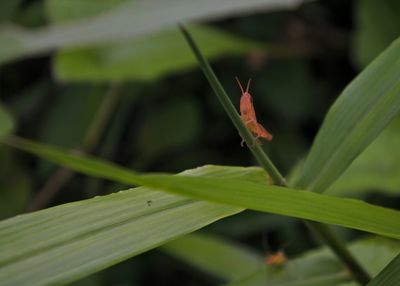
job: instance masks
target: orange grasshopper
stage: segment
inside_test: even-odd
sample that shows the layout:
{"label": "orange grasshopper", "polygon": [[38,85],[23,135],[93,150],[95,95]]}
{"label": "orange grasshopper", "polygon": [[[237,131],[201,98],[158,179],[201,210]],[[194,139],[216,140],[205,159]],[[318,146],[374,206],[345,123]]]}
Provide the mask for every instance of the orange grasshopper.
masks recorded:
{"label": "orange grasshopper", "polygon": [[287,259],[283,250],[278,250],[276,253],[272,254],[267,257],[266,256],[265,263],[268,265],[278,266],[282,266],[287,260]]}
{"label": "orange grasshopper", "polygon": [[[243,122],[255,138],[255,143],[260,143],[259,139],[260,137],[270,141],[274,138],[261,124],[257,122],[255,110],[253,104],[252,96],[250,95],[249,90],[251,80],[250,78],[247,84],[246,90],[245,92],[238,78],[236,76],[236,80],[239,86],[242,93],[240,101],[240,108],[241,118]],[[243,147],[244,138],[241,143]]]}

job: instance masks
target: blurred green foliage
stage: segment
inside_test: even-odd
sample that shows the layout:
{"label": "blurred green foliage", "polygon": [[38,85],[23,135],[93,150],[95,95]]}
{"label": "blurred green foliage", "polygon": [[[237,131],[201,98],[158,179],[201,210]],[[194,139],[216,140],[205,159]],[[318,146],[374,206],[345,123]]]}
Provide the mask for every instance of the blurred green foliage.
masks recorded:
{"label": "blurred green foliage", "polygon": [[[19,60],[0,66],[0,97],[6,111],[0,110],[0,136],[12,131],[12,121],[2,119],[12,114],[16,122],[15,132],[22,136],[69,148],[79,148],[106,95],[110,84],[117,82],[121,85],[120,98],[92,153],[140,171],[159,171],[174,172],[208,163],[232,165],[251,165],[256,164],[246,149],[240,147],[240,138],[222,110],[179,33],[173,29],[120,42],[64,49],[38,57]],[[191,27],[204,53],[211,62],[231,98],[238,104],[240,93],[233,77],[253,78],[251,89],[259,121],[274,134],[274,141],[262,145],[279,168],[287,173],[302,160],[329,106],[347,83],[378,54],[400,35],[400,6],[397,0],[321,1],[308,2],[290,11],[259,12],[244,16],[233,16]],[[388,205],[398,204],[400,180],[398,175],[399,123],[397,119],[352,165],[347,171],[328,191],[333,195],[359,196]],[[244,213],[206,228],[204,232],[220,234],[245,244],[262,254],[284,247],[290,257],[309,250],[317,244],[299,223],[287,218],[251,212]],[[172,285],[212,285],[219,281],[154,250],[75,283],[77,285],[159,285],[167,280]],[[0,218],[10,217],[23,212],[55,171],[52,165],[1,146],[0,154]],[[34,1],[2,0],[0,4],[0,24],[16,23],[28,27],[72,21],[106,12],[125,0],[80,1],[62,0]],[[54,199],[47,201],[47,207],[119,190],[119,186],[107,182],[76,176],[59,189]],[[20,43],[11,37],[0,49],[17,55]],[[347,230],[342,233],[344,237],[355,237],[356,233]],[[81,187],[91,185],[90,192]]]}

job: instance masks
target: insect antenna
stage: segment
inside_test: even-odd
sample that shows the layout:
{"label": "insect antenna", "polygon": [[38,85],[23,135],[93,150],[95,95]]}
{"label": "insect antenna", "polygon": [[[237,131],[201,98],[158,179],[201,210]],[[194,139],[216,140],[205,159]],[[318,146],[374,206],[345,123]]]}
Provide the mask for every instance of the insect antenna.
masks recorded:
{"label": "insect antenna", "polygon": [[250,92],[249,91],[250,84],[252,79],[250,78],[248,81],[246,89],[246,93]]}
{"label": "insect antenna", "polygon": [[244,90],[237,76],[235,78],[239,86],[242,93],[243,94],[244,94]]}

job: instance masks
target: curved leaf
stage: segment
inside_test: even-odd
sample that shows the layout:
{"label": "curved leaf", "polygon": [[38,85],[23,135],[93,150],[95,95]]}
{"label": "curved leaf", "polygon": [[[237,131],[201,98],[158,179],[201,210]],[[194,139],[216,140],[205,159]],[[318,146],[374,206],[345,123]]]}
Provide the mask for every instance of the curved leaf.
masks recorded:
{"label": "curved leaf", "polygon": [[305,163],[302,176],[295,186],[299,188],[318,192],[322,192],[334,182],[346,169],[351,163],[378,135],[400,110],[400,39],[398,39],[376,59],[353,81],[346,88],[330,109],[315,140]]}

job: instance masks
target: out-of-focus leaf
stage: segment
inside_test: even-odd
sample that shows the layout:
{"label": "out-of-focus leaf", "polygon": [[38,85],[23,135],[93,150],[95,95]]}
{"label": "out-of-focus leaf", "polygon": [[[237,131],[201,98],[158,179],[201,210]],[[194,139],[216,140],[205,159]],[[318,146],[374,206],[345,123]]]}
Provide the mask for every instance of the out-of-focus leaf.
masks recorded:
{"label": "out-of-focus leaf", "polygon": [[[188,49],[180,33],[176,29],[124,42],[105,45],[101,47],[70,49],[64,50],[57,54],[54,60],[54,71],[57,78],[63,81],[101,81],[131,79],[144,80],[151,80],[168,73],[180,71],[195,66],[196,61]],[[202,48],[209,59],[223,56],[239,54],[260,46],[254,42],[228,33],[211,28],[201,27],[192,27],[192,31],[202,44]],[[48,0],[47,5],[50,17],[55,23],[96,15],[128,0],[100,1],[82,1],[78,3],[64,0],[60,1]]]}
{"label": "out-of-focus leaf", "polygon": [[295,186],[299,188],[318,192],[322,192],[334,182],[347,168],[352,162],[379,134],[400,110],[400,39],[398,39],[366,68],[361,74],[348,85],[330,109],[319,131],[304,165],[302,176]]}
{"label": "out-of-focus leaf", "polygon": [[97,1],[87,0],[74,1],[66,0],[46,0],[46,8],[47,14],[50,20],[55,23],[60,23],[84,18],[98,15],[118,6],[130,0],[95,0]]}
{"label": "out-of-focus leaf", "polygon": [[369,204],[359,200],[340,198],[308,192],[301,192],[288,188],[269,185],[268,182],[263,183],[244,180],[213,178],[199,178],[188,176],[174,176],[162,174],[140,174],[97,159],[64,151],[60,149],[14,137],[7,140],[8,144],[65,166],[80,172],[129,184],[136,184],[149,186],[157,189],[203,200],[207,200],[262,211],[305,219],[357,229],[393,238],[400,239],[400,212],[395,210]]}
{"label": "out-of-focus leaf", "polygon": [[358,0],[355,7],[356,17],[355,50],[355,56],[358,64],[362,67],[366,66],[371,61],[393,41],[400,36],[400,32],[398,27],[400,27],[400,2],[396,0],[384,0],[380,1],[370,0]]}
{"label": "out-of-focus leaf", "polygon": [[[160,33],[121,43],[107,45],[102,47],[94,48],[81,48],[65,50],[61,52],[55,57],[54,64],[54,71],[57,78],[63,81],[100,81],[133,79],[140,80],[150,80],[155,79],[166,74],[182,71],[195,66],[196,60],[188,49],[181,34],[176,29],[169,31]],[[260,45],[247,39],[235,36],[228,33],[211,28],[201,27],[192,27],[191,30],[200,43],[205,56],[210,60],[223,56],[234,55],[243,53],[260,46]]]}
{"label": "out-of-focus leaf", "polygon": [[8,113],[4,108],[0,102],[0,139],[3,138],[9,134],[12,130],[14,126],[14,122],[10,115]]}
{"label": "out-of-focus leaf", "polygon": [[367,284],[367,286],[371,286],[390,285],[396,285],[400,280],[400,254],[398,254],[374,279]]}
{"label": "out-of-focus leaf", "polygon": [[[307,253],[297,258],[292,259],[288,258],[287,262],[281,266],[266,266],[258,271],[236,283],[229,284],[229,286],[262,286],[266,285],[293,286],[317,286],[321,285],[328,286],[345,285],[344,282],[350,282],[351,278],[348,272],[328,249],[318,249]],[[350,244],[349,249],[353,254],[371,274],[376,274],[384,268],[387,263],[393,259],[400,250],[400,242],[380,237],[371,237]],[[382,285],[392,285],[390,284],[379,284]]]}
{"label": "out-of-focus leaf", "polygon": [[[179,236],[196,230],[219,219],[240,212],[240,208],[221,205],[213,203],[194,201],[184,197],[172,195],[146,188],[137,188],[105,196],[59,206],[29,214],[22,215],[0,222],[0,276],[2,285],[44,285],[65,284],[105,268],[148,250]],[[254,168],[216,167],[205,167],[186,171],[184,175],[197,176],[234,177],[258,181],[266,179],[264,173]]]}
{"label": "out-of-focus leaf", "polygon": [[346,196],[362,196],[371,191],[376,192],[394,195],[395,194],[400,194],[400,164],[400,118],[396,118],[379,136],[350,166],[337,181],[335,181],[331,187],[326,190],[327,194]]}
{"label": "out-of-focus leaf", "polygon": [[171,255],[180,259],[196,268],[201,270],[208,274],[216,276],[227,281],[232,281],[249,275],[258,270],[262,264],[262,257],[243,247],[219,238],[207,235],[187,235],[183,237],[162,246],[161,250]]}
{"label": "out-of-focus leaf", "polygon": [[12,27],[4,28],[0,35],[0,63],[27,56],[47,52],[57,48],[64,47],[84,46],[113,42],[151,33],[173,26],[180,22],[207,20],[239,13],[247,13],[253,11],[263,11],[282,8],[288,8],[296,6],[302,1],[298,0],[224,0],[214,1],[210,0],[196,1],[174,0],[165,1],[161,0],[137,0],[135,1],[128,1],[107,12],[100,15],[69,23],[52,25],[37,30],[24,29],[20,27]]}
{"label": "out-of-focus leaf", "polygon": [[151,157],[155,157],[166,150],[178,147],[193,140],[200,127],[200,116],[197,104],[190,100],[183,99],[178,101],[173,102],[160,106],[154,106],[153,113],[146,117],[137,132],[136,131],[138,152],[143,160],[147,160]]}

